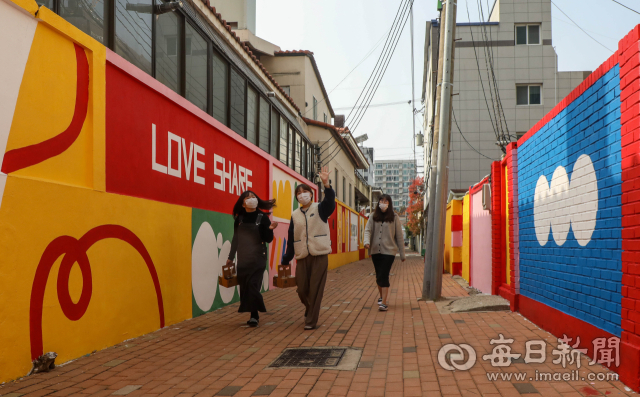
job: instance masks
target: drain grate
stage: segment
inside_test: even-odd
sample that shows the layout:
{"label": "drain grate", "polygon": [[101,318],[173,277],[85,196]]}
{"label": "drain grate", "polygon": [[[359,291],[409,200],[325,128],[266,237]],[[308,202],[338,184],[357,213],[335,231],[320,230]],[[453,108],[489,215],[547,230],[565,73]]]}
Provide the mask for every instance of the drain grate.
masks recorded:
{"label": "drain grate", "polygon": [[324,348],[320,349],[316,348],[295,348],[286,350],[268,367],[273,367],[277,368],[282,367],[310,367],[314,368],[337,367],[345,352],[347,348],[334,348],[328,349]]}

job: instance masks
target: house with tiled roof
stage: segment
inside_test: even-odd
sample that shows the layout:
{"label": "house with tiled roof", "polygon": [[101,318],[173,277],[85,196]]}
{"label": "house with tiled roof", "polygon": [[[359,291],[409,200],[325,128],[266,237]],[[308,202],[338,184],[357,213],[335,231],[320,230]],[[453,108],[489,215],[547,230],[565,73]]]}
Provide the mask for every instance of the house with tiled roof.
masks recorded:
{"label": "house with tiled roof", "polygon": [[322,166],[327,166],[331,171],[331,180],[339,200],[347,205],[356,209],[368,205],[371,199],[371,188],[357,170],[368,168],[368,163],[365,156],[355,142],[349,130],[343,126],[334,111],[313,52],[309,50],[283,50],[256,35],[256,7],[255,0],[211,0],[216,9],[221,11],[234,32],[253,53],[257,54],[261,63],[298,108],[306,128],[305,131],[310,142],[317,146],[317,159]]}

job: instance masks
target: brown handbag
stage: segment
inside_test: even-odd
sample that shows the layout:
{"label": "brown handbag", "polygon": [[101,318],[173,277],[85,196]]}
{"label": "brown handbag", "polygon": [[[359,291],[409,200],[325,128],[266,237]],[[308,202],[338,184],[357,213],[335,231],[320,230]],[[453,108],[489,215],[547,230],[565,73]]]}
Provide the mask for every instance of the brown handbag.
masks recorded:
{"label": "brown handbag", "polygon": [[228,288],[233,287],[238,285],[238,282],[236,270],[236,264],[232,263],[229,265],[224,265],[222,268],[223,275],[218,277],[219,285]]}
{"label": "brown handbag", "polygon": [[276,287],[281,288],[290,288],[296,286],[296,277],[291,275],[291,264],[285,265],[280,264],[278,267],[278,274],[273,276],[273,283]]}

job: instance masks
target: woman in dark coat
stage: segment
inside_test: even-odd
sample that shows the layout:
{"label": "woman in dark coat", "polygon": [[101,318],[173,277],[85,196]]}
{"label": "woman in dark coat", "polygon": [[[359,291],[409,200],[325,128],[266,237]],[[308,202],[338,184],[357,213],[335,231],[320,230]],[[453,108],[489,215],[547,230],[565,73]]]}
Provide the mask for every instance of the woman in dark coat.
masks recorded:
{"label": "woman in dark coat", "polygon": [[249,312],[251,316],[247,324],[252,327],[258,326],[259,320],[259,312],[266,312],[265,306],[261,292],[260,292],[267,263],[267,250],[266,243],[270,243],[274,236],[273,230],[277,227],[278,223],[269,221],[269,211],[275,204],[275,199],[266,201],[262,200],[252,191],[245,191],[240,196],[233,209],[233,214],[235,218],[234,227],[234,233],[227,265],[232,264],[238,251],[237,268],[237,274],[240,291],[240,306],[238,312]]}

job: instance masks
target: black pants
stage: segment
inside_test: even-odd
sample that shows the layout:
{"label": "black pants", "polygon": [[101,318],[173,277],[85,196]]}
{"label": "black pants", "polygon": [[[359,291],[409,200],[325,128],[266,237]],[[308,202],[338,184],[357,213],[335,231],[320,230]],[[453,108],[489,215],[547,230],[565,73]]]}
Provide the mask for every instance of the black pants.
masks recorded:
{"label": "black pants", "polygon": [[379,287],[386,288],[390,287],[389,276],[390,271],[393,263],[396,257],[392,255],[378,254],[371,255],[376,274],[376,282]]}

